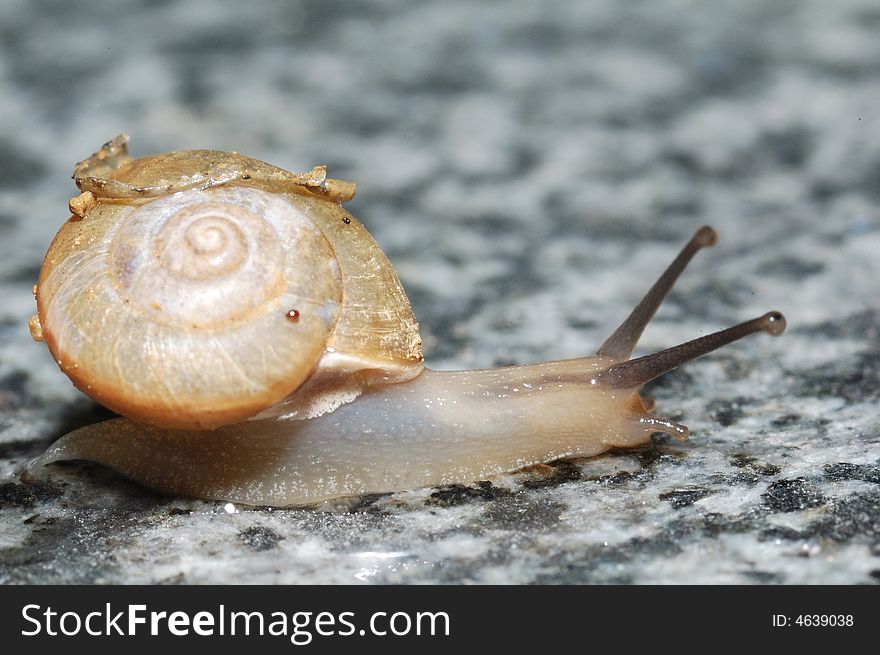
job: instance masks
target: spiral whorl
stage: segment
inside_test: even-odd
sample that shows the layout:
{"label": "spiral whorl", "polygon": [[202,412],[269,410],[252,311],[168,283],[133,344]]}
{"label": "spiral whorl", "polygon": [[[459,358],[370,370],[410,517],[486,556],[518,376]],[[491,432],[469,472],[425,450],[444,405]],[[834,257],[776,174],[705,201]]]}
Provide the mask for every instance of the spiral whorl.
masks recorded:
{"label": "spiral whorl", "polygon": [[[41,276],[38,305],[49,348],[76,385],[112,409],[143,422],[172,427],[210,427],[246,418],[290,394],[309,376],[324,350],[342,300],[340,273],[331,244],[289,196],[243,187],[184,191],[136,205],[100,205],[82,221],[66,224],[47,256],[56,265]],[[295,308],[299,319],[292,323],[286,315]]]}
{"label": "spiral whorl", "polygon": [[183,209],[169,219],[156,236],[154,244],[154,254],[160,261],[164,261],[168,270],[177,276],[200,281],[221,277],[237,270],[246,259],[248,251],[247,238],[237,223],[244,221],[254,221],[254,214],[228,204],[208,204]]}
{"label": "spiral whorl", "polygon": [[[251,189],[184,192],[149,203],[130,213],[120,225],[110,248],[110,270],[122,295],[157,322],[179,324],[185,328],[214,328],[244,321],[255,312],[260,313],[267,303],[278,302],[286,290],[287,271],[280,233],[286,229],[283,225],[274,226],[254,209],[266,211],[268,206],[250,208],[240,203],[261,193]],[[272,210],[278,215],[286,208],[273,206]]]}

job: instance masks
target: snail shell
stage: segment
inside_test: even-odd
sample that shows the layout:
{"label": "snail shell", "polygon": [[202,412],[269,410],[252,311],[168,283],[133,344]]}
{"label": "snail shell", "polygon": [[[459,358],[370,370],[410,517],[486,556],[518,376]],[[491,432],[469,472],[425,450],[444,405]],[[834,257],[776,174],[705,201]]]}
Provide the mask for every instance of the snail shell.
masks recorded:
{"label": "snail shell", "polygon": [[[363,380],[406,381],[422,371],[421,339],[411,306],[390,263],[365,228],[339,205],[354,196],[353,184],[327,178],[325,166],[300,175],[234,153],[200,150],[174,152],[133,160],[127,153],[127,137],[122,134],[75,168],[74,179],[83,193],[70,203],[74,214],[58,233],[48,250],[36,289],[38,320],[33,323],[61,368],[80,390],[117,412],[143,423],[170,428],[205,429],[244,420],[280,403],[281,410],[316,416],[354,398]],[[282,402],[306,384],[296,401]]]}
{"label": "snail shell", "polygon": [[131,160],[122,135],[76,167],[74,177],[83,194],[70,201],[72,215],[50,246],[36,289],[38,314],[31,322],[33,337],[45,340],[62,369],[85,393],[127,417],[81,428],[61,438],[27,467],[30,472],[59,460],[88,458],[165,493],[264,505],[300,505],[337,497],[472,481],[559,458],[593,456],[611,448],[644,445],[656,431],[687,439],[687,427],[651,413],[654,404],[638,395],[643,384],[705,353],[757,332],[779,335],[785,328],[785,317],[775,311],[662,351],[631,359],[640,335],[692,257],[718,240],[714,229],[701,226],[624,321],[591,356],[491,370],[435,371],[423,367],[417,323],[396,274],[372,237],[339,204],[354,195],[353,185],[327,178],[323,166],[297,175],[230,152],[184,151]]}

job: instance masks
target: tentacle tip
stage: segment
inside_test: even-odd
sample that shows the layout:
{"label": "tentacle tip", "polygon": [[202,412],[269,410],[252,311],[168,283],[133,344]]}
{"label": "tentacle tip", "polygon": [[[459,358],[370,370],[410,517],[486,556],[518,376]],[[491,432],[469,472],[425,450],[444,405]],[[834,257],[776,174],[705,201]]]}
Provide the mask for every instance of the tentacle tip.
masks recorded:
{"label": "tentacle tip", "polygon": [[713,228],[709,226],[703,226],[697,230],[694,239],[695,243],[701,247],[713,247],[717,242],[719,237],[717,231]]}
{"label": "tentacle tip", "polygon": [[760,320],[760,328],[765,332],[773,336],[778,336],[782,334],[786,328],[787,323],[783,313],[776,311],[772,311],[763,315]]}

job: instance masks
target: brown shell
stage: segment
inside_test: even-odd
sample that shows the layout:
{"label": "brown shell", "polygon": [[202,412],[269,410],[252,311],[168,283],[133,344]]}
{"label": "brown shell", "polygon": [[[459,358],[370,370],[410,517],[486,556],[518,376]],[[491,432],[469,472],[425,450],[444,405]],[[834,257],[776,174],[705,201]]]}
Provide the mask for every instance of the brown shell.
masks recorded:
{"label": "brown shell", "polygon": [[36,289],[39,323],[52,355],[77,387],[105,405],[135,420],[165,427],[209,428],[246,419],[291,396],[308,380],[322,394],[330,381],[403,381],[421,372],[421,339],[411,306],[390,263],[364,227],[338,204],[354,195],[354,184],[327,178],[325,166],[300,175],[233,153],[204,150],[183,151],[131,159],[124,134],[75,167],[74,178],[83,193],[70,206],[81,211],[64,224],[48,250]]}

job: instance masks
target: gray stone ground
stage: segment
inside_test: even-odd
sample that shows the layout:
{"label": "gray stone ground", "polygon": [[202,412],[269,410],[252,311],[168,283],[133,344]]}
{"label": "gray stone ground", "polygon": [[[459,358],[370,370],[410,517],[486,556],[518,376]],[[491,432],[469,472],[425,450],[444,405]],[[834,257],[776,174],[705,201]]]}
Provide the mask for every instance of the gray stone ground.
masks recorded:
{"label": "gray stone ground", "polygon": [[[189,2],[68,3],[3,0],[0,4],[0,456],[0,582],[653,583],[876,583],[880,577],[880,335],[880,211],[880,8],[875,1],[569,2]],[[660,411],[693,428],[687,444],[658,437],[650,449],[552,465],[550,473],[519,473],[465,487],[424,489],[303,509],[224,508],[222,503],[160,497],[89,464],[56,465],[38,485],[18,484],[15,472],[63,432],[108,415],[73,389],[25,328],[41,256],[66,213],[72,165],[121,130],[131,134],[135,155],[193,147],[234,149],[297,171],[326,162],[332,175],[357,181],[360,193],[350,207],[372,230],[398,269],[421,321],[428,361],[438,368],[480,367],[570,357],[590,352],[627,312],[696,227],[709,222],[722,232],[721,244],[700,256],[644,336],[639,353],[658,349],[776,308],[787,314],[790,329],[782,338],[753,337],[669,375],[650,387]]]}

